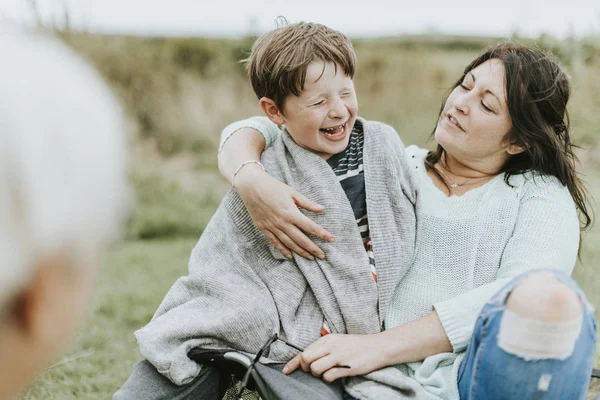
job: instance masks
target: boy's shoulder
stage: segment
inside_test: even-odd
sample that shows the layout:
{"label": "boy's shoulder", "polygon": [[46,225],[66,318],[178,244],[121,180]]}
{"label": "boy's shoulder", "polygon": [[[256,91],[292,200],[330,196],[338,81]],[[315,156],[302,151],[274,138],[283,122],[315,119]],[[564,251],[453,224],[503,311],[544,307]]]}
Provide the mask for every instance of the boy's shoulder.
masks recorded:
{"label": "boy's shoulder", "polygon": [[368,120],[361,117],[357,117],[357,121],[362,125],[363,133],[370,136],[372,135],[379,136],[379,138],[389,142],[394,145],[399,145],[403,148],[405,147],[399,135],[395,129],[391,126],[380,121]]}
{"label": "boy's shoulder", "polygon": [[375,162],[381,167],[385,165],[385,168],[393,169],[394,164],[397,168],[398,180],[402,186],[402,190],[409,200],[414,204],[415,198],[415,190],[416,186],[413,181],[412,172],[408,157],[406,153],[406,149],[400,137],[394,128],[387,124],[377,121],[370,121],[360,117],[356,120],[360,121],[364,131],[365,146],[378,149],[378,158]]}
{"label": "boy's shoulder", "polygon": [[387,133],[391,133],[392,132],[397,134],[394,128],[387,124],[379,121],[371,120],[358,116],[356,121],[362,124],[364,130],[377,131],[383,131]]}

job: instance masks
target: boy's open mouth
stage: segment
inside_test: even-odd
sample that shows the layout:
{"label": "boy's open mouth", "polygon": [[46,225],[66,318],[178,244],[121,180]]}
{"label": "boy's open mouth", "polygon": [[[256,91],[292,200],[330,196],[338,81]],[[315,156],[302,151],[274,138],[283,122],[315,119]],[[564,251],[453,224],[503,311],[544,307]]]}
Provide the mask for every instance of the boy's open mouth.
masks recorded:
{"label": "boy's open mouth", "polygon": [[339,141],[344,139],[346,135],[347,125],[347,121],[343,124],[326,128],[322,128],[319,130],[323,135],[326,138],[331,141]]}

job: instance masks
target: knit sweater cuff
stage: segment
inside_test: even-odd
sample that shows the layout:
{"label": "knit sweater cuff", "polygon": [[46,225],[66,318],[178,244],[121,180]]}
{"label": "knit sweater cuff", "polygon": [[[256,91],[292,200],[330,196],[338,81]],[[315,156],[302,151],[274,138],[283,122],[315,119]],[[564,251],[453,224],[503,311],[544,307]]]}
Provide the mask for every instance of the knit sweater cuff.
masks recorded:
{"label": "knit sweater cuff", "polygon": [[442,325],[455,353],[465,350],[472,335],[474,325],[470,323],[471,317],[470,313],[458,312],[456,305],[452,303],[452,299],[436,303],[435,302],[434,306]]}
{"label": "knit sweater cuff", "polygon": [[253,117],[247,119],[238,121],[231,124],[224,128],[221,134],[220,142],[218,152],[220,153],[224,145],[231,136],[237,131],[244,128],[251,128],[260,132],[263,136],[266,143],[265,148],[270,147],[278,135],[278,127],[266,117]]}

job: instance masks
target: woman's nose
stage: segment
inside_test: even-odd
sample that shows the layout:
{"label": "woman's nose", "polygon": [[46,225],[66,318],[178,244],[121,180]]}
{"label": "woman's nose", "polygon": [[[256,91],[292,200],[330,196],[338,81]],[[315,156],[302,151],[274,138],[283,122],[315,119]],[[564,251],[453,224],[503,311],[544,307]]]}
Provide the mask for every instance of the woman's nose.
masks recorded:
{"label": "woman's nose", "polygon": [[453,102],[452,103],[453,107],[464,114],[468,114],[469,110],[468,101],[469,101],[468,97],[469,93],[464,93],[455,98]]}

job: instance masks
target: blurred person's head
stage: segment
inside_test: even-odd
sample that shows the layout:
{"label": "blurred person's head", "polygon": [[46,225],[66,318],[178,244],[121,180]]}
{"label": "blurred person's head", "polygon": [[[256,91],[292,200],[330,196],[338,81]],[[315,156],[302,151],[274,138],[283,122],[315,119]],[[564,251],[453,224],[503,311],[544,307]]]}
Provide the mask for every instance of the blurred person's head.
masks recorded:
{"label": "blurred person's head", "polygon": [[584,226],[589,225],[590,219],[586,207],[585,191],[576,171],[576,159],[571,141],[567,105],[571,92],[571,79],[561,67],[555,57],[535,47],[513,43],[503,43],[490,48],[472,61],[452,87],[448,96],[444,99],[433,135],[438,143],[437,151],[430,153],[427,159],[429,167],[439,161],[449,157],[464,165],[471,166],[488,173],[506,173],[507,183],[510,175],[533,171],[554,176],[567,186],[582,216]]}
{"label": "blurred person's head", "polygon": [[120,108],[107,87],[95,71],[71,51],[56,40],[36,34],[4,29],[0,33],[0,52],[3,58],[0,73],[0,360],[0,399],[13,395],[37,372],[46,366],[58,353],[79,321],[89,297],[93,280],[107,245],[117,237],[127,198],[124,129]]}
{"label": "blurred person's head", "polygon": [[288,24],[284,21],[282,26],[268,32],[257,39],[247,60],[247,69],[254,90],[259,100],[261,108],[267,117],[280,126],[285,125],[286,129],[297,144],[314,152],[325,158],[343,151],[348,145],[349,137],[355,123],[358,107],[353,81],[356,61],[356,56],[350,40],[341,33],[323,25],[303,22]]}

